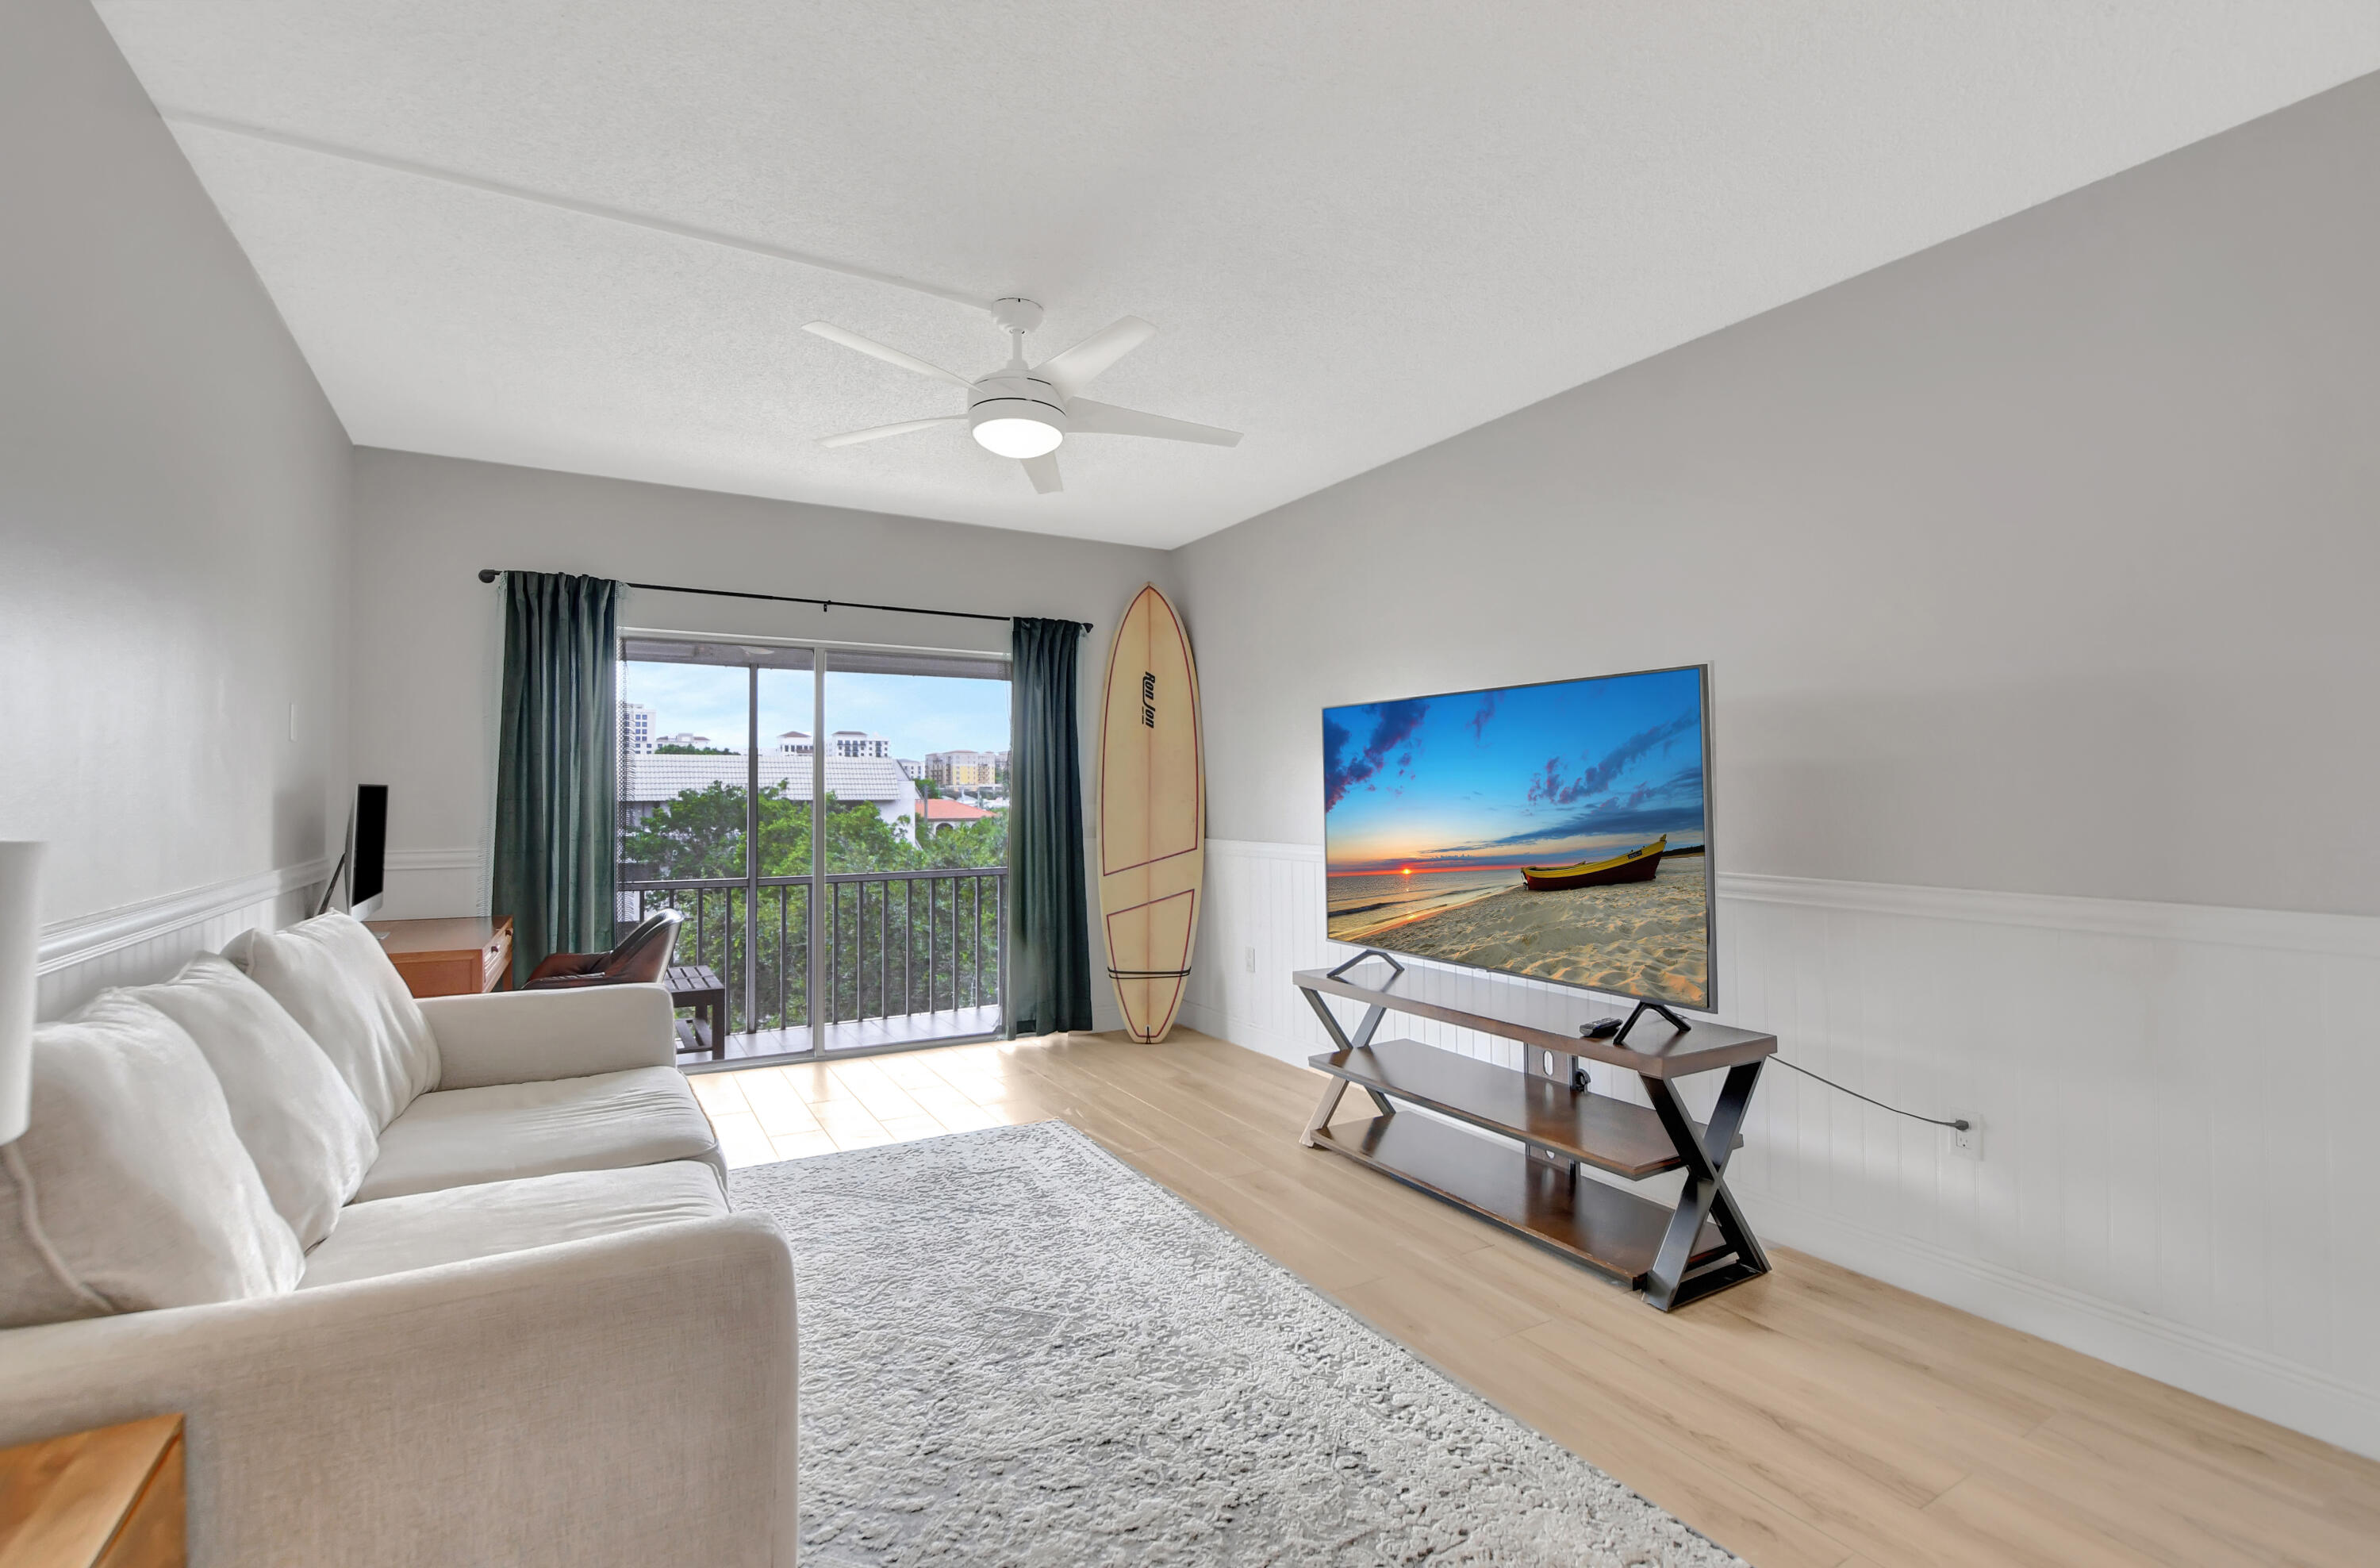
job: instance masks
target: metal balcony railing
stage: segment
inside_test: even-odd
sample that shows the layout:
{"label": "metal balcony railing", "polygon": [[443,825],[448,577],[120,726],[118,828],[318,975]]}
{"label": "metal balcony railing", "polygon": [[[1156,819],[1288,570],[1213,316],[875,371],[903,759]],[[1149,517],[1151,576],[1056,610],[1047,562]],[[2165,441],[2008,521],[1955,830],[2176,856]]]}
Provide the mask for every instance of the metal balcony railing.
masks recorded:
{"label": "metal balcony railing", "polygon": [[[827,874],[821,885],[806,877],[621,880],[621,917],[633,920],[662,908],[684,914],[676,962],[710,966],[728,990],[730,1033],[795,1029],[998,1007],[1002,999],[1005,869],[993,867]],[[815,886],[820,888],[818,919],[810,918]]]}

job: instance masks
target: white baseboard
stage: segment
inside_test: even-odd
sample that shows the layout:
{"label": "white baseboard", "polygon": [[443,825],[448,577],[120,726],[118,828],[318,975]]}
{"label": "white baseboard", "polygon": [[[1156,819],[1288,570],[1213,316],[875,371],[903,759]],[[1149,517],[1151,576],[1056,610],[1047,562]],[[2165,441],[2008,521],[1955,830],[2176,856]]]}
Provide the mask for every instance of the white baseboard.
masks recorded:
{"label": "white baseboard", "polygon": [[1245,1021],[1234,1023],[1220,1015],[1220,1011],[1199,1002],[1184,1001],[1178,1015],[1181,1023],[1200,1033],[1232,1043],[1290,1064],[1304,1066],[1317,1047],[1285,1037],[1277,1037],[1270,1031]]}
{"label": "white baseboard", "polygon": [[2370,1454],[2380,1428],[2380,1397],[2311,1367],[1915,1238],[1881,1232],[1765,1192],[1738,1192],[1757,1234],[1769,1242],[1793,1247],[1864,1274],[2298,1430]]}

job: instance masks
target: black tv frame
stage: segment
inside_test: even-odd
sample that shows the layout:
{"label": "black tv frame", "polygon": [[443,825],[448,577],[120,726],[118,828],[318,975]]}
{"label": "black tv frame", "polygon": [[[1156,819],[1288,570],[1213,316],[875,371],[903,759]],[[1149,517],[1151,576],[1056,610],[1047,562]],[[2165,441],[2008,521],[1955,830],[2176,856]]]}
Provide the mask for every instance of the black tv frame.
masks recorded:
{"label": "black tv frame", "polygon": [[1377,706],[1390,701],[1427,701],[1536,687],[1694,670],[1699,674],[1704,782],[1704,856],[1706,863],[1706,923],[1708,980],[1706,1000],[1700,1004],[1592,986],[1552,977],[1411,952],[1368,937],[1356,943],[1329,935],[1329,835],[1327,808],[1325,813],[1324,851],[1325,896],[1323,902],[1325,940],[1341,947],[1360,946],[1367,953],[1392,954],[1427,964],[1552,985],[1638,1004],[1628,1022],[1631,1027],[1647,1007],[1670,1017],[1672,1007],[1715,1015],[1719,1005],[1718,924],[1717,919],[1716,819],[1716,777],[1711,664],[1700,662],[1447,691],[1324,704],[1319,722],[1325,723],[1332,708]]}

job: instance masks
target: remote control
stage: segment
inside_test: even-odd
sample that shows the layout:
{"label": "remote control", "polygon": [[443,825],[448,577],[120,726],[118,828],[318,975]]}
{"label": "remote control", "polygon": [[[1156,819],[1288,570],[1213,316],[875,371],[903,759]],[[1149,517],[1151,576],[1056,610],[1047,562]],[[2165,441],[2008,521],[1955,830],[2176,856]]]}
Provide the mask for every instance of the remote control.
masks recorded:
{"label": "remote control", "polygon": [[1621,1026],[1621,1019],[1614,1017],[1599,1020],[1588,1025],[1582,1026],[1580,1031],[1582,1038],[1596,1039],[1607,1039],[1616,1034]]}

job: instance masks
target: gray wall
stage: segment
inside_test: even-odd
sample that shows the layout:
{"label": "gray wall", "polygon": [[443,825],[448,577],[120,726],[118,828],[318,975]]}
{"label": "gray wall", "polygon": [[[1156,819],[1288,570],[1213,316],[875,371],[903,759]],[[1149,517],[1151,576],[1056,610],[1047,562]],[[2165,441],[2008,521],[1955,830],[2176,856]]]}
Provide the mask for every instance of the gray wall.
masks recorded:
{"label": "gray wall", "polygon": [[95,15],[81,0],[10,0],[0,11],[0,835],[52,841],[43,906],[51,922],[306,863],[322,855],[334,801],[345,789],[344,622],[349,444],[260,283]]}
{"label": "gray wall", "polygon": [[2380,77],[2349,86],[1654,359],[1184,548],[1178,565],[1202,665],[1215,836],[1311,844],[1321,840],[1318,709],[1326,704],[1700,661],[1715,665],[1718,858],[1730,869],[1818,878],[2353,913],[2380,913]]}
{"label": "gray wall", "polygon": [[[1071,618],[1096,625],[1082,645],[1082,735],[1096,735],[1096,693],[1113,622],[1144,582],[1170,588],[1168,555],[1160,552],[990,529],[362,448],[357,454],[355,763],[359,778],[391,784],[391,915],[482,908],[501,662],[501,591],[476,579],[480,566],[589,573],[634,580]],[[1006,652],[1005,624],[631,591],[622,605],[624,626]],[[1086,806],[1096,763],[1086,744]]]}

